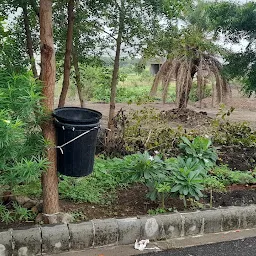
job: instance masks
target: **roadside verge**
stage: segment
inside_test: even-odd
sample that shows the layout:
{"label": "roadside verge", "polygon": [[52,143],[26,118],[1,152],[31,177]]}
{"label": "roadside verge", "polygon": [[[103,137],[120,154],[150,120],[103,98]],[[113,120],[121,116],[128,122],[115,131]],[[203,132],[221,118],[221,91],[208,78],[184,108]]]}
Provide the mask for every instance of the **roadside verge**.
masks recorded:
{"label": "roadside verge", "polygon": [[252,205],[241,207],[231,207],[200,211],[183,213],[175,213],[151,216],[145,216],[121,219],[111,219],[93,220],[86,222],[65,224],[37,226],[32,228],[12,229],[6,231],[0,232],[0,256],[23,255],[31,255],[52,254],[72,250],[83,250],[87,248],[94,248],[102,246],[117,245],[125,245],[134,243],[135,239],[148,239],[151,241],[163,240],[193,236],[242,229],[250,229],[256,227],[256,205]]}

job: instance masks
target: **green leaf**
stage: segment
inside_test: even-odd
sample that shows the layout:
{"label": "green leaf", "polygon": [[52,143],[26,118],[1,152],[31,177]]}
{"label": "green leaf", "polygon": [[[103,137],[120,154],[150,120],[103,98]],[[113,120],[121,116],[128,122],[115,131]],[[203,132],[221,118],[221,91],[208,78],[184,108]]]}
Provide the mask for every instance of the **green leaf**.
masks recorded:
{"label": "green leaf", "polygon": [[182,186],[178,184],[174,186],[171,190],[171,192],[175,193],[176,192],[181,191],[179,190],[183,187]]}

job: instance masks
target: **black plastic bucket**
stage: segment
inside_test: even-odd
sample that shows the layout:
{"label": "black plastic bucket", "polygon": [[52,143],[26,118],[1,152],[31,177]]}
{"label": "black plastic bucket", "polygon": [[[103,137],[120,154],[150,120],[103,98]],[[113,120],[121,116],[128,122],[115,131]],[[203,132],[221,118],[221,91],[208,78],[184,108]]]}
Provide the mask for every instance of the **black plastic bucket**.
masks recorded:
{"label": "black plastic bucket", "polygon": [[102,116],[101,113],[94,110],[84,108],[68,107],[58,108],[53,111],[53,115],[55,118],[54,122],[56,131],[57,141],[57,168],[58,172],[62,174],[67,176],[78,177],[86,176],[93,172],[93,168],[95,151],[96,147],[96,143],[99,126],[99,122]]}

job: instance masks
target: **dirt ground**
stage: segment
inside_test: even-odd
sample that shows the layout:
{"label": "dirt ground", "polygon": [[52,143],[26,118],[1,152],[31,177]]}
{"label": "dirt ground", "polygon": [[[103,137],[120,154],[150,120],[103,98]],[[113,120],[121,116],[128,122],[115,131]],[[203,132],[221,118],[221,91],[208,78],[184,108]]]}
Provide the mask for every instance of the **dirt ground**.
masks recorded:
{"label": "dirt ground", "polygon": [[[226,105],[228,107],[234,107],[235,109],[229,118],[233,121],[245,121],[250,123],[252,128],[256,129],[256,98],[253,97],[249,98],[242,95],[237,88],[232,88],[232,97],[228,101]],[[157,103],[150,103],[142,105],[131,104],[129,105],[126,103],[116,103],[116,113],[122,108],[126,110],[133,109],[140,109],[144,107],[153,107],[159,110],[159,111],[172,109],[177,107],[174,103],[164,104],[156,102]],[[211,117],[215,117],[219,110],[219,106],[215,105],[213,108],[212,103],[212,98],[207,98],[202,101],[202,108],[199,108],[199,102],[189,104],[188,108],[194,110],[198,112],[202,111],[207,113],[207,115]],[[103,115],[102,121],[105,125],[107,122],[109,110],[109,103],[96,103],[88,102],[85,107],[93,109],[98,111],[102,113]],[[79,100],[67,100],[66,106],[79,106]]]}
{"label": "dirt ground", "polygon": [[[155,214],[160,213],[156,209],[161,207],[160,202],[153,202],[145,198],[148,191],[147,186],[140,184],[136,184],[126,189],[119,190],[117,194],[117,199],[110,205],[100,205],[87,203],[73,204],[66,200],[61,200],[61,207],[63,211],[70,212],[79,212],[78,220],[89,220],[95,218],[105,218],[118,217],[118,218],[144,215],[149,214],[150,210],[154,210]],[[234,185],[227,187],[227,192],[223,193],[213,193],[213,207],[239,206],[243,206],[256,203],[256,194],[255,185],[250,186],[238,185]],[[171,211],[180,211],[195,210],[203,206],[205,208],[209,207],[209,193],[204,192],[205,197],[204,197],[197,203],[193,204],[193,201],[188,201],[188,209],[184,209],[183,200],[179,199],[179,197],[169,197],[165,202],[166,212]]]}

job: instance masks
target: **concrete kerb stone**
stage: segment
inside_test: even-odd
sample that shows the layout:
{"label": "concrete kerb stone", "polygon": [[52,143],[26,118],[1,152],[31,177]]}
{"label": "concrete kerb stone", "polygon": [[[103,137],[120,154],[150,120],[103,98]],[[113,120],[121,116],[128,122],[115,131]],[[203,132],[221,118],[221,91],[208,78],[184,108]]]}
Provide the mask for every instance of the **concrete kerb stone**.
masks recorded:
{"label": "concrete kerb stone", "polygon": [[125,245],[133,243],[137,239],[139,240],[141,237],[141,220],[135,217],[136,218],[117,219],[118,231],[118,244],[121,245]]}
{"label": "concrete kerb stone", "polygon": [[70,245],[71,249],[76,250],[81,250],[92,247],[93,246],[94,236],[93,226],[92,222],[83,222],[79,223],[73,224],[72,223],[68,225],[70,234]]}
{"label": "concrete kerb stone", "polygon": [[131,244],[137,239],[161,240],[188,236],[200,235],[204,233],[216,233],[222,231],[228,231],[240,229],[256,228],[256,205],[250,206],[221,208],[187,213],[175,213],[152,216],[143,216],[140,218],[114,219],[92,220],[93,221],[71,224],[51,225],[33,228],[12,230],[0,232],[0,256],[19,255],[34,255],[44,253],[52,254],[70,250],[79,250],[91,247],[95,247],[121,244],[119,245]]}
{"label": "concrete kerb stone", "polygon": [[168,214],[158,215],[154,217],[158,220],[158,223],[161,223],[162,227],[160,229],[160,236],[158,239],[162,240],[163,239],[168,239],[180,237],[182,234],[182,229],[183,229],[182,225],[182,221],[181,214],[179,213],[176,213],[172,214]]}
{"label": "concrete kerb stone", "polygon": [[93,247],[97,247],[107,245],[113,245],[118,244],[118,235],[119,237],[118,230],[118,225],[116,219],[102,219],[104,220],[98,219],[96,219],[91,221],[93,225],[94,237],[93,243]]}
{"label": "concrete kerb stone", "polygon": [[22,255],[31,256],[41,254],[41,242],[42,244],[41,237],[41,231],[40,227],[34,227],[36,228],[23,229],[13,230],[13,234],[12,232],[14,244],[13,254],[16,255]]}
{"label": "concrete kerb stone", "polygon": [[220,210],[214,209],[216,210],[211,210],[201,211],[201,215],[203,223],[203,232],[207,234],[208,233],[217,233],[222,231],[222,213]]}
{"label": "concrete kerb stone", "polygon": [[233,230],[240,229],[240,224],[241,222],[240,215],[243,211],[244,210],[240,207],[241,208],[233,207],[228,207],[230,208],[220,209],[220,210],[222,217],[221,227],[221,231],[228,231]]}
{"label": "concrete kerb stone", "polygon": [[183,219],[184,227],[183,225],[184,231],[184,233],[182,232],[181,236],[192,236],[196,235],[203,234],[204,230],[204,220],[202,215],[200,211],[196,211],[196,212],[185,213],[181,213],[181,218]]}
{"label": "concrete kerb stone", "polygon": [[242,208],[242,211],[240,217],[240,227],[244,229],[251,228],[255,228],[256,226],[256,205],[250,205],[250,206]]}
{"label": "concrete kerb stone", "polygon": [[141,220],[141,239],[147,239],[155,241],[160,237],[161,230],[162,224],[161,219],[157,219],[156,216],[151,216],[153,217],[142,217]]}
{"label": "concrete kerb stone", "polygon": [[7,231],[0,232],[0,256],[11,256],[12,254],[12,231],[11,229]]}
{"label": "concrete kerb stone", "polygon": [[69,230],[67,224],[62,224],[58,225],[41,226],[42,232],[42,253],[58,253],[69,250],[69,245],[70,239]]}

